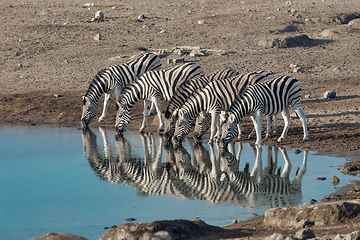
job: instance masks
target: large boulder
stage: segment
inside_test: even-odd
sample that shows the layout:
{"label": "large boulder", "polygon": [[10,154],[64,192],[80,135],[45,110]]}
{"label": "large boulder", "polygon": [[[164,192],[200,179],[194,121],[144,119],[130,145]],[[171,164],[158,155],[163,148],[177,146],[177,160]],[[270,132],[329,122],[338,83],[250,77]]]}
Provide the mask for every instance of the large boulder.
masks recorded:
{"label": "large boulder", "polygon": [[355,220],[359,221],[360,215],[360,200],[353,200],[351,201],[343,201],[323,203],[316,204],[310,205],[303,205],[295,207],[290,207],[274,209],[269,210],[265,212],[264,224],[270,227],[293,228],[301,228],[315,226],[315,227],[334,226],[338,225],[340,223],[350,222]]}
{"label": "large boulder", "polygon": [[155,221],[147,223],[127,223],[119,225],[114,229],[106,232],[99,240],[114,240],[112,239],[121,240],[123,239],[130,240],[157,239],[169,240],[184,239],[190,239],[197,238],[203,235],[208,235],[214,232],[224,231],[219,227],[209,225],[204,222],[200,220],[165,220],[163,221]]}

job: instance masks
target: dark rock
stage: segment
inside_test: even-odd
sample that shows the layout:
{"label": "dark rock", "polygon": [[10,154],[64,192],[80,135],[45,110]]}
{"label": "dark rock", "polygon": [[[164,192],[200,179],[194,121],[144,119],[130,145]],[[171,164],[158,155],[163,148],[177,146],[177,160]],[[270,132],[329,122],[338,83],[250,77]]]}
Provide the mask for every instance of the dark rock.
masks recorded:
{"label": "dark rock", "polygon": [[85,238],[71,234],[65,233],[58,233],[60,234],[54,233],[49,233],[47,234],[42,236],[38,238],[29,239],[32,240],[86,240],[86,238]]}
{"label": "dark rock", "polygon": [[298,231],[297,233],[296,231],[295,238],[301,239],[305,239],[314,238],[315,236],[315,235],[312,230],[307,228],[308,229],[303,229]]}
{"label": "dark rock", "polygon": [[259,41],[259,46],[266,48],[285,48],[300,47],[313,46],[319,44],[319,40],[314,40],[310,38],[305,34],[294,36],[289,36],[279,37],[271,39],[266,39]]}
{"label": "dark rock", "polygon": [[190,221],[186,220],[166,220],[162,221],[157,221],[146,223],[129,223],[118,225],[115,229],[107,231],[99,240],[117,239],[118,240],[123,239],[130,240],[134,240],[143,239],[143,237],[161,232],[167,232],[173,240],[180,239],[196,239],[202,236],[208,235],[212,233],[222,231],[222,228],[214,226],[208,225],[204,222],[200,220],[194,220]]}
{"label": "dark rock", "polygon": [[295,207],[289,207],[277,209],[272,209],[265,212],[264,224],[270,227],[293,228],[302,228],[305,221],[313,222],[315,227],[331,226],[335,226],[341,223],[354,221],[353,222],[359,221],[360,217],[360,200],[354,200],[350,201],[342,201],[325,203],[321,203],[310,205],[303,205]]}
{"label": "dark rock", "polygon": [[332,179],[332,182],[334,186],[338,185],[340,181],[340,179],[336,176],[334,175]]}

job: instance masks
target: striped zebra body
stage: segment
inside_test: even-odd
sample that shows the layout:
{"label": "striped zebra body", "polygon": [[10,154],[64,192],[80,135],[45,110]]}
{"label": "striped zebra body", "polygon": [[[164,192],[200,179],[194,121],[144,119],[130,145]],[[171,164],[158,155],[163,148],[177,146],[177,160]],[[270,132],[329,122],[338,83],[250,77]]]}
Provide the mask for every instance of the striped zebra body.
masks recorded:
{"label": "striped zebra body", "polygon": [[174,111],[173,115],[177,120],[175,132],[173,139],[175,144],[180,144],[185,137],[190,131],[192,121],[202,112],[206,112],[211,115],[211,133],[209,143],[212,143],[215,135],[216,128],[218,131],[217,135],[221,137],[220,118],[220,113],[223,111],[228,111],[232,103],[238,95],[243,93],[248,85],[259,82],[268,80],[266,76],[255,72],[250,73],[244,74],[229,79],[217,80],[211,82],[203,88],[194,92],[186,101],[180,109]]}
{"label": "striped zebra body", "polygon": [[121,134],[129,123],[131,119],[130,113],[133,107],[140,99],[144,100],[144,112],[142,125],[139,131],[143,133],[146,126],[148,112],[151,102],[154,103],[160,123],[158,131],[163,131],[163,125],[162,112],[160,104],[161,101],[170,101],[179,86],[184,82],[194,78],[203,76],[204,73],[201,67],[195,63],[188,63],[176,66],[168,69],[146,72],[138,81],[134,82],[123,90],[121,101],[117,101],[116,131]]}
{"label": "striped zebra body", "polygon": [[[194,131],[194,140],[197,142],[201,142],[202,138],[206,131],[210,128],[211,124],[211,114],[207,112],[202,112],[196,120]],[[265,81],[274,78],[273,74],[271,72],[262,70],[255,73],[263,75],[267,78],[265,79],[260,79],[251,74],[252,78],[241,79],[241,75],[239,78],[235,77],[230,80],[237,81],[238,87],[240,88],[239,93],[240,94],[245,91],[246,87],[252,84],[258,83],[260,81]],[[274,133],[276,133],[277,126],[277,119],[276,115],[272,117],[267,117],[267,126],[266,137],[271,137],[271,133],[272,123],[274,119]],[[220,123],[221,125],[226,121],[228,114],[227,112],[223,112],[220,116]],[[237,127],[238,131],[238,138],[241,138],[241,127],[239,122]],[[254,128],[247,138],[252,139],[255,132]],[[216,137],[219,137],[217,133]]]}
{"label": "striped zebra body", "polygon": [[111,95],[115,94],[117,100],[119,100],[121,95],[121,90],[130,83],[136,80],[147,71],[157,70],[161,68],[161,60],[157,54],[148,52],[150,53],[144,53],[138,56],[134,59],[123,64],[111,66],[97,73],[96,77],[92,80],[86,93],[83,97],[83,110],[81,119],[81,123],[84,128],[88,126],[90,122],[96,115],[96,106],[102,94],[105,94],[103,113],[99,119],[99,122],[105,118],[108,104],[110,100]]}
{"label": "striped zebra body", "polygon": [[288,108],[290,104],[294,109],[301,121],[303,126],[304,134],[303,140],[308,141],[308,135],[306,123],[306,117],[301,108],[301,93],[302,89],[299,81],[292,77],[286,76],[281,76],[262,83],[252,85],[245,91],[244,95],[237,98],[234,102],[229,111],[230,115],[227,121],[223,126],[223,133],[221,143],[222,146],[227,144],[232,141],[236,134],[236,126],[245,115],[250,115],[253,121],[257,137],[256,144],[261,145],[262,144],[261,133],[261,126],[263,115],[268,116],[272,116],[281,112],[283,116],[285,124],[282,134],[278,140],[279,143],[285,138],[291,121]]}
{"label": "striped zebra body", "polygon": [[236,70],[230,69],[223,69],[225,70],[220,70],[206,76],[201,77],[192,79],[183,83],[177,90],[174,95],[171,99],[167,108],[164,115],[165,117],[165,128],[164,135],[167,140],[171,139],[173,136],[175,128],[175,121],[172,115],[174,111],[182,106],[186,100],[195,90],[200,89],[207,85],[209,82],[222,79],[226,79],[235,76],[239,74]]}

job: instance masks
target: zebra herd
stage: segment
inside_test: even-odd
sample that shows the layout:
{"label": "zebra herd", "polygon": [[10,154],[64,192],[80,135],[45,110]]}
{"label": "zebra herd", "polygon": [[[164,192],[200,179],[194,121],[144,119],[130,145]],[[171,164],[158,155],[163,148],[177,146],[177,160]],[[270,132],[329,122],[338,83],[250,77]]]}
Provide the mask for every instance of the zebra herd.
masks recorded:
{"label": "zebra herd", "polygon": [[[134,105],[140,100],[144,100],[143,122],[139,131],[144,132],[151,105],[155,108],[159,119],[158,131],[163,132],[166,140],[172,141],[178,147],[190,131],[195,120],[194,137],[196,141],[200,141],[204,133],[210,128],[210,144],[216,140],[222,146],[226,146],[237,136],[241,136],[240,120],[247,115],[251,116],[254,126],[253,133],[248,136],[250,137],[256,134],[256,145],[262,145],[261,133],[263,116],[267,117],[267,124],[266,137],[270,137],[273,118],[275,123],[275,133],[277,126],[277,114],[282,113],[285,125],[278,142],[282,141],[286,136],[291,120],[288,108],[291,104],[302,123],[304,134],[303,140],[308,141],[308,135],[305,115],[301,108],[301,85],[299,81],[289,76],[274,77],[270,71],[262,71],[240,74],[234,69],[224,69],[205,76],[203,69],[198,64],[190,62],[167,69],[160,69],[162,65],[158,55],[148,51],[123,64],[112,66],[99,72],[93,80],[83,98],[83,110],[81,122],[83,128],[87,128],[90,122],[96,116],[96,106],[101,95],[105,93],[104,109],[99,121],[104,119],[111,94],[115,93],[117,108],[115,128],[118,134],[122,134],[131,119],[131,111]],[[164,115],[165,125],[163,118],[161,106],[161,100],[169,103]]]}

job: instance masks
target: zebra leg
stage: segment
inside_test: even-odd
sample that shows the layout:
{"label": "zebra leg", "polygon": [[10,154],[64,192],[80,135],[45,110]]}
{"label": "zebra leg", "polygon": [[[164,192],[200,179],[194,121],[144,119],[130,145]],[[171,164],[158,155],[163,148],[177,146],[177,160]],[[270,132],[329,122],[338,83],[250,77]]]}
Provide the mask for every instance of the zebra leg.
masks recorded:
{"label": "zebra leg", "polygon": [[143,122],[141,128],[139,130],[140,133],[144,133],[146,131],[144,131],[146,127],[148,114],[148,111],[150,107],[151,103],[151,101],[145,100],[144,101],[143,119]]}
{"label": "zebra leg", "polygon": [[285,138],[287,134],[291,121],[291,119],[288,108],[286,108],[281,112],[284,119],[284,128],[282,133],[279,139],[278,138],[278,142],[282,142]]}
{"label": "zebra leg", "polygon": [[220,137],[221,135],[220,119],[220,115],[218,112],[215,112],[211,113],[212,117],[211,124],[211,128],[210,126],[211,132],[210,137],[209,144],[212,144],[214,139],[215,132],[216,128]]}
{"label": "zebra leg", "polygon": [[271,138],[271,134],[272,122],[272,116],[266,116],[267,128],[265,137],[267,138]]}
{"label": "zebra leg", "polygon": [[273,133],[276,134],[277,134],[278,124],[278,122],[277,115],[274,115],[273,117],[274,125],[274,129]]}
{"label": "zebra leg", "polygon": [[151,116],[156,114],[155,111],[155,104],[152,102],[150,110],[148,113],[148,116]]}
{"label": "zebra leg", "polygon": [[262,127],[263,116],[262,112],[258,111],[256,111],[251,117],[252,121],[253,121],[256,134],[256,140],[255,144],[257,145],[261,145],[262,143],[262,139],[261,135]]}
{"label": "zebra leg", "polygon": [[304,134],[303,141],[309,141],[308,136],[307,126],[306,121],[306,116],[302,110],[301,108],[297,108],[299,109],[294,109],[300,119],[301,123],[302,122]]}
{"label": "zebra leg", "polygon": [[164,122],[162,116],[161,101],[159,97],[155,97],[157,98],[154,98],[152,102],[154,103],[155,107],[159,120],[159,126],[157,132],[162,133],[163,133],[164,129]]}
{"label": "zebra leg", "polygon": [[242,133],[241,128],[240,121],[237,126],[238,130],[238,138],[241,139],[241,131]]}
{"label": "zebra leg", "polygon": [[106,113],[107,109],[112,93],[105,93],[104,102],[104,104],[102,114],[99,119],[98,122],[99,122],[103,121],[106,116]]}

